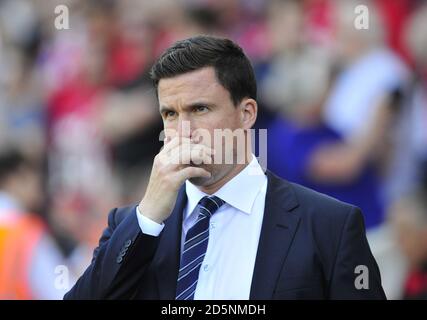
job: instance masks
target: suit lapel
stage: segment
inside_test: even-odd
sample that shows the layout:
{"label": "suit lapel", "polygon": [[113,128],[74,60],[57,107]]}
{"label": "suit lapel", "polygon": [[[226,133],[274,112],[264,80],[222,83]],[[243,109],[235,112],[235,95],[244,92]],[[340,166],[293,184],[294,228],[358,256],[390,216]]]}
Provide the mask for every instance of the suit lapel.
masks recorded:
{"label": "suit lapel", "polygon": [[264,214],[257,254],[251,286],[250,299],[271,299],[281,270],[292,242],[300,220],[299,216],[290,211],[298,206],[298,201],[289,183],[279,178],[267,171],[268,184],[267,189]]}
{"label": "suit lapel", "polygon": [[[281,270],[290,247],[300,219],[298,215],[289,212],[298,206],[298,202],[289,183],[279,178],[267,171],[268,184],[267,189],[264,214],[257,254],[251,286],[250,299],[271,299]],[[178,194],[175,206],[170,217],[165,222],[165,226],[160,239],[159,246],[154,258],[154,265],[159,291],[159,299],[166,300],[171,300],[175,299],[176,288],[179,266],[183,211],[187,203],[187,199],[185,191],[185,185],[183,185]]]}
{"label": "suit lapel", "polygon": [[176,288],[180,258],[181,235],[182,231],[182,223],[183,211],[187,202],[187,198],[185,190],[185,185],[183,185],[178,193],[176,203],[170,217],[165,222],[165,227],[164,227],[156,254],[154,258],[154,267],[156,271],[156,275],[159,291],[159,298],[163,300],[171,300],[175,299]]}

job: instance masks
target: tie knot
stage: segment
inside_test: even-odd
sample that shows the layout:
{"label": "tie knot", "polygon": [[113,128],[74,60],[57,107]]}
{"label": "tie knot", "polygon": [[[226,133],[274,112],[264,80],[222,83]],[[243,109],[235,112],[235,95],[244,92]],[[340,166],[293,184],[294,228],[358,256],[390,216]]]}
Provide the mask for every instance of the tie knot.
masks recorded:
{"label": "tie knot", "polygon": [[200,211],[200,215],[211,217],[225,202],[221,199],[215,196],[205,196],[199,201]]}

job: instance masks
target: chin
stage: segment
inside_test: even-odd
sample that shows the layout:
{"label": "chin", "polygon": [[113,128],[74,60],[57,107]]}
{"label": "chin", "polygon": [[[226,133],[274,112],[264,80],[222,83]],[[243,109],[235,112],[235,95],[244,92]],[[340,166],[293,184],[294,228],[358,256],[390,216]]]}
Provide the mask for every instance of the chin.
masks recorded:
{"label": "chin", "polygon": [[198,177],[194,177],[189,179],[190,182],[195,185],[198,186],[202,187],[207,186],[210,184],[211,184],[212,178]]}
{"label": "chin", "polygon": [[193,163],[193,166],[197,167],[202,168],[208,171],[212,174],[212,176],[208,178],[204,177],[195,177],[188,179],[191,183],[197,186],[202,187],[208,186],[214,182],[214,176],[213,172],[215,171],[212,165],[211,164],[207,165],[209,164],[194,165]]}

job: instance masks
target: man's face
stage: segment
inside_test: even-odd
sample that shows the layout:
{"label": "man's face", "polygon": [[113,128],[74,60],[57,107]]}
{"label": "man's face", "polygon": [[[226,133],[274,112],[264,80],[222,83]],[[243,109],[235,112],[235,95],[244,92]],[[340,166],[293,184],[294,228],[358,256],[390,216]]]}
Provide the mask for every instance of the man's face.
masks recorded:
{"label": "man's face", "polygon": [[[215,135],[214,129],[230,129],[234,131],[237,129],[245,129],[244,112],[242,105],[235,106],[232,101],[229,92],[218,82],[213,66],[200,69],[170,78],[160,79],[158,87],[158,92],[160,111],[163,121],[166,135],[166,139],[173,138],[173,134],[182,137],[190,138],[193,142],[200,142],[213,148],[217,151],[216,144],[213,140]],[[211,172],[212,177],[208,179],[204,178],[194,178],[190,180],[195,184],[202,186],[207,186],[212,184],[224,177],[227,173],[231,171],[233,164],[221,162],[222,163],[204,164],[199,165]],[[211,138],[209,143],[205,137],[200,135],[201,132],[209,134]],[[228,148],[223,147],[223,152]],[[231,152],[235,153],[235,147]]]}

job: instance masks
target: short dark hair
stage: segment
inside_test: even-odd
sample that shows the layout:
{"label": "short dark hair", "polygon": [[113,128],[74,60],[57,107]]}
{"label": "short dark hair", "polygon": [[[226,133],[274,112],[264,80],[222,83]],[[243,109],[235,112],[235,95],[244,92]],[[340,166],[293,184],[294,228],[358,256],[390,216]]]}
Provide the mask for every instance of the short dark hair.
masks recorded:
{"label": "short dark hair", "polygon": [[202,35],[178,41],[164,52],[153,66],[150,72],[151,78],[156,89],[160,80],[164,78],[169,78],[206,67],[214,67],[216,76],[220,84],[229,91],[232,100],[235,106],[244,98],[251,98],[256,99],[257,91],[257,87],[253,69],[249,60],[242,50],[242,48],[229,39]]}

